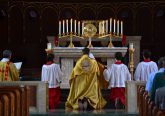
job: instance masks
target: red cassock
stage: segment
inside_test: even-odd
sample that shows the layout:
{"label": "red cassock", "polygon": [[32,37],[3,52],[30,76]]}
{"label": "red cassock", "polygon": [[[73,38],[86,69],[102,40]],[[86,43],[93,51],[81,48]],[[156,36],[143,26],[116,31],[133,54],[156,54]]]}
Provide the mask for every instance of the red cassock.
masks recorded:
{"label": "red cassock", "polygon": [[58,88],[49,88],[49,109],[54,109],[59,105],[61,96],[61,92],[60,87],[56,87]]}
{"label": "red cassock", "polygon": [[119,98],[121,100],[122,104],[126,105],[125,104],[125,88],[123,87],[114,87],[116,88],[111,88],[110,97],[109,95],[109,100],[114,101],[117,99],[115,98]]}

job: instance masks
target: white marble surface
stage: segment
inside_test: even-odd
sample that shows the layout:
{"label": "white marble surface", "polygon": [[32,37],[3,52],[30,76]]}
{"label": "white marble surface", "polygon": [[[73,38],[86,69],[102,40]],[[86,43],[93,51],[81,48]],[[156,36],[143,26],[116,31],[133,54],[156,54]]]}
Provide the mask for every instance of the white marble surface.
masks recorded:
{"label": "white marble surface", "polygon": [[[69,88],[69,79],[72,69],[73,71],[74,64],[78,58],[80,58],[82,54],[82,49],[85,47],[76,47],[72,48],[64,47],[54,47],[52,50],[56,57],[58,57],[60,59],[62,72],[64,73],[64,75],[62,79],[62,82],[60,87],[66,89],[64,88]],[[110,66],[113,62],[114,64],[114,54],[117,52],[122,52],[123,56],[124,56],[127,51],[127,47],[116,47],[112,48],[104,47],[92,47],[94,48],[90,48],[90,50],[93,54],[95,57],[100,58],[104,58],[104,61],[105,59],[108,66]]]}

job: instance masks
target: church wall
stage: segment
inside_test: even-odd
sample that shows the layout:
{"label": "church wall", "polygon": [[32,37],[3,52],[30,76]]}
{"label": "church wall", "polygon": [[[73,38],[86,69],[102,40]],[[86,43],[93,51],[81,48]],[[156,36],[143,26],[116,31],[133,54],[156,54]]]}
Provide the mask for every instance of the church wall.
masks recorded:
{"label": "church wall", "polygon": [[24,61],[23,68],[40,68],[45,61],[46,54],[44,50],[46,47],[47,40],[46,36],[51,35],[58,36],[58,20],[70,18],[82,20],[85,19],[91,19],[95,20],[100,19],[107,19],[111,17],[123,20],[124,24],[124,34],[129,36],[133,35],[137,35],[142,36],[141,43],[141,51],[145,48],[151,49],[152,53],[153,60],[157,60],[159,57],[164,55],[163,49],[165,49],[164,43],[165,23],[165,1],[137,1],[136,0],[130,1],[128,0],[123,2],[120,0],[113,2],[114,0],[107,1],[99,0],[94,2],[86,0],[86,3],[80,3],[84,1],[80,1],[72,0],[42,1],[25,0],[19,1],[15,0],[11,1],[0,0],[0,54],[3,50],[8,48],[12,50],[14,55],[13,61]]}

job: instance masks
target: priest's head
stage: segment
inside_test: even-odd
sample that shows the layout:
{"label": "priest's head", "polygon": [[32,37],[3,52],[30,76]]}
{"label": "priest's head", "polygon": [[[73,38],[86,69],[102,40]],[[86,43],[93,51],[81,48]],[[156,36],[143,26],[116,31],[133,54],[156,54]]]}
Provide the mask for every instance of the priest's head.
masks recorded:
{"label": "priest's head", "polygon": [[3,58],[6,58],[11,59],[12,52],[9,50],[4,50],[3,53]]}
{"label": "priest's head", "polygon": [[83,55],[89,55],[90,49],[86,47],[82,50]]}

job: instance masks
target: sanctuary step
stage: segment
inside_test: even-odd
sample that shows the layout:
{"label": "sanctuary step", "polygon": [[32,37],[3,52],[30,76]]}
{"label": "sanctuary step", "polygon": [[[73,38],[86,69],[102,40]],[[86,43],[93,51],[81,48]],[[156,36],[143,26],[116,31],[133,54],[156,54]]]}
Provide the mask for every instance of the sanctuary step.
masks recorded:
{"label": "sanctuary step", "polygon": [[58,110],[60,109],[52,111],[51,112],[45,113],[35,114],[37,113],[30,114],[30,116],[138,116],[138,114],[125,113],[127,112],[120,110],[108,110],[94,111],[90,111],[82,112],[78,111],[70,112],[65,112],[65,110]]}
{"label": "sanctuary step", "polygon": [[[65,109],[65,103],[69,94],[69,89],[61,89],[62,97],[61,98],[61,102],[59,106],[58,105],[57,109]],[[114,109],[114,106],[113,108],[112,104],[109,103],[107,98],[108,98],[110,91],[110,89],[106,89],[108,90],[102,90],[102,94],[105,99],[106,99],[107,103],[107,105],[103,108],[106,109]]]}

